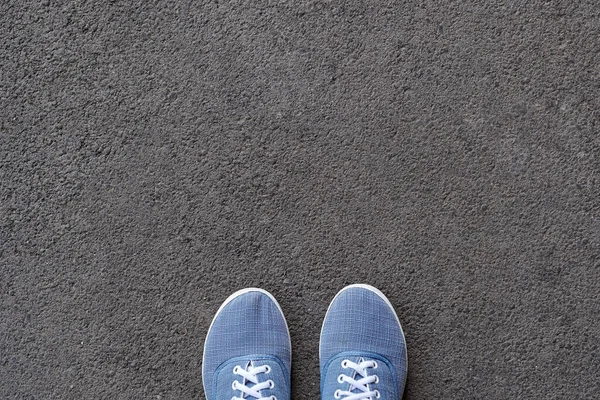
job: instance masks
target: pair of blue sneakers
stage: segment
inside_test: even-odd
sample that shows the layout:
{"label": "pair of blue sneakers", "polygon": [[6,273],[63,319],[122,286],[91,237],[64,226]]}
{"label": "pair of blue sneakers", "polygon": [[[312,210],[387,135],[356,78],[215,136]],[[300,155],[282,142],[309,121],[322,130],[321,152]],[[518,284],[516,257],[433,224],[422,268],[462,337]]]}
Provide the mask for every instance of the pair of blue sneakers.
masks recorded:
{"label": "pair of blue sneakers", "polygon": [[[321,400],[397,400],[401,398],[406,380],[407,358],[405,339],[399,320],[391,304],[382,292],[371,286],[359,284],[346,287],[337,294],[329,306],[321,331],[320,346]],[[212,322],[205,342],[202,371],[204,389],[207,400],[290,400],[291,364],[291,343],[288,328],[280,306],[271,294],[261,289],[249,288],[234,293],[221,306]]]}

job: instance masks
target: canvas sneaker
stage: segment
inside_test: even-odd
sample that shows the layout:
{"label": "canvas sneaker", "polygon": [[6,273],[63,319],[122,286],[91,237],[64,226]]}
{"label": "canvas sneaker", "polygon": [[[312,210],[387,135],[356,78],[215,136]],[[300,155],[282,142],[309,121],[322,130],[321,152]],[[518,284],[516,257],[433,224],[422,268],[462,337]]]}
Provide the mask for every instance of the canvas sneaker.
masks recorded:
{"label": "canvas sneaker", "polygon": [[264,290],[255,288],[248,288],[236,292],[225,301],[216,314],[209,329],[204,347],[202,370],[203,386],[207,400],[290,400],[291,347],[289,331],[280,306],[271,294]]}
{"label": "canvas sneaker", "polygon": [[390,302],[382,292],[372,286],[358,284],[346,287],[337,294],[329,306],[321,331],[320,348],[321,400],[341,399],[346,400],[397,400],[401,398],[404,390],[407,371],[407,355],[405,338],[398,318]]}

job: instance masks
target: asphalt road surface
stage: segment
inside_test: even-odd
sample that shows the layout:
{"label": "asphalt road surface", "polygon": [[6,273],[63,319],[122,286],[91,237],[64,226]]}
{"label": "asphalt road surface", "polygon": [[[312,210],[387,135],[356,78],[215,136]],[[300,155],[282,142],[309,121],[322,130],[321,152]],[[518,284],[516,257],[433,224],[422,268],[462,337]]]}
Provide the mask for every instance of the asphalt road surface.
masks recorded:
{"label": "asphalt road surface", "polygon": [[600,385],[600,4],[596,1],[145,1],[5,1],[0,6],[0,397],[8,399],[202,399],[201,366],[203,339],[215,311],[230,292],[253,285],[272,291],[286,314],[293,340],[293,399],[319,399],[318,340],[323,315],[334,294],[347,284],[361,282],[378,286],[395,305],[408,339],[409,371],[405,399],[598,399]]}

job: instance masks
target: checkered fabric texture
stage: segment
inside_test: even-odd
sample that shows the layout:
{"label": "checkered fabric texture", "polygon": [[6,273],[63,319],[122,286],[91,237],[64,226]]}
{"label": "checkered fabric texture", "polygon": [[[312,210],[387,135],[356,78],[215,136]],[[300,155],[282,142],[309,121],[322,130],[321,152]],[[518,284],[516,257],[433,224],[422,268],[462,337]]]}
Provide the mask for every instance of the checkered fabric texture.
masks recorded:
{"label": "checkered fabric texture", "polygon": [[283,367],[283,373],[287,380],[286,385],[289,386],[291,365],[291,349],[289,335],[284,317],[277,305],[266,294],[256,291],[252,291],[240,295],[229,302],[220,310],[211,327],[206,340],[203,369],[203,377],[205,393],[208,400],[221,400],[214,397],[212,391],[214,374],[221,365],[234,358],[242,358],[250,356],[249,360],[261,356],[269,356],[278,359]]}
{"label": "checkered fabric texture", "polygon": [[[325,381],[327,363],[334,357],[339,357],[340,353],[363,354],[370,354],[377,355],[388,361],[399,395],[403,392],[407,368],[407,358],[405,346],[405,339],[394,310],[374,291],[361,287],[349,287],[339,293],[332,302],[325,319],[321,335],[320,354],[321,380]],[[336,373],[334,378],[321,383],[326,390],[329,383],[338,386]],[[337,369],[338,363],[331,362],[331,366]],[[379,385],[386,385],[382,380]]]}

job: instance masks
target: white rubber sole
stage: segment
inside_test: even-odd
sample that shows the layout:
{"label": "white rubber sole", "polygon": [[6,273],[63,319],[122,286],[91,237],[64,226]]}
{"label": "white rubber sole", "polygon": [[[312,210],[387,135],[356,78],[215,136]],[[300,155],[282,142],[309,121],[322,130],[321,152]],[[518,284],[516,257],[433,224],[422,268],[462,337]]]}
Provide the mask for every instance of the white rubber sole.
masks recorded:
{"label": "white rubber sole", "polygon": [[[337,297],[342,293],[348,289],[353,288],[360,288],[368,290],[378,295],[388,306],[392,310],[402,334],[404,338],[404,349],[406,357],[407,366],[404,381],[406,381],[408,368],[408,357],[406,343],[406,338],[399,319],[397,314],[393,306],[387,297],[378,289],[370,285],[366,284],[353,284],[343,288],[336,294],[328,307],[323,323],[320,333],[320,339],[322,336],[323,330],[325,323],[325,321],[329,313],[331,307]],[[321,358],[321,340],[319,343],[319,358]]]}
{"label": "white rubber sole", "polygon": [[[212,320],[207,333],[206,338],[210,335],[211,330],[219,314],[228,303],[240,296],[250,292],[259,292],[269,297],[274,303],[277,307],[284,321],[285,326],[288,334],[290,353],[290,361],[292,356],[291,349],[291,340],[288,325],[281,307],[272,294],[267,291],[263,289],[257,288],[245,288],[235,292],[226,299],[219,308],[215,314]],[[206,340],[203,348],[202,369],[202,374],[204,377],[204,365],[205,367],[204,359],[206,352]],[[206,397],[206,391],[204,379],[202,379],[203,385],[203,389]]]}

